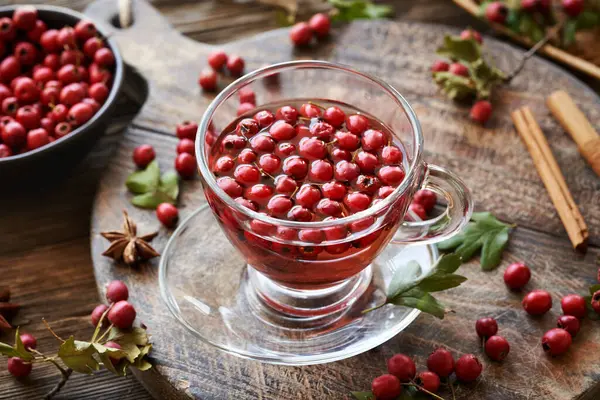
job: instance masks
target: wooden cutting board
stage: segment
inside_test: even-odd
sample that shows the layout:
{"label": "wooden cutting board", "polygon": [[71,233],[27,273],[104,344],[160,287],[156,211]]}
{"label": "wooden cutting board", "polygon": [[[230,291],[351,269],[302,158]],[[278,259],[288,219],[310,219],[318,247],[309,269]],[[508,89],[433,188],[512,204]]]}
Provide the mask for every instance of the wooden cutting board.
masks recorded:
{"label": "wooden cutting board", "polygon": [[[485,364],[484,374],[475,384],[459,386],[456,399],[520,400],[537,398],[546,400],[597,399],[600,394],[598,382],[600,366],[600,322],[586,321],[569,354],[552,360],[544,355],[539,341],[544,332],[554,326],[560,311],[559,297],[569,293],[583,293],[594,282],[600,250],[600,181],[580,157],[575,145],[552,118],[544,104],[546,95],[559,88],[569,90],[595,126],[600,126],[600,100],[596,94],[565,71],[539,58],[531,59],[519,77],[495,94],[493,117],[484,128],[468,120],[468,108],[458,106],[441,97],[430,77],[429,69],[444,33],[457,33],[453,28],[433,25],[396,23],[387,21],[361,21],[335,28],[330,40],[306,51],[292,48],[285,28],[223,46],[226,51],[244,56],[248,70],[291,59],[316,58],[348,64],[360,70],[380,76],[400,90],[412,104],[423,124],[427,160],[447,167],[462,176],[472,190],[478,209],[492,211],[504,220],[518,224],[499,269],[482,273],[476,260],[461,268],[469,282],[440,296],[456,311],[442,321],[423,314],[405,331],[378,348],[364,354],[332,364],[307,367],[281,367],[240,359],[215,350],[192,337],[171,317],[158,292],[157,259],[136,269],[116,264],[101,255],[108,245],[98,234],[121,226],[121,209],[127,209],[143,233],[159,229],[161,235],[152,243],[161,252],[171,232],[161,227],[152,212],[132,207],[123,181],[134,168],[131,158],[132,149],[145,142],[155,147],[162,170],[172,168],[176,147],[175,124],[186,119],[199,120],[213,96],[201,93],[196,82],[200,70],[206,66],[206,58],[213,47],[182,37],[147,2],[134,2],[134,25],[127,29],[112,28],[125,60],[144,77],[139,96],[146,97],[145,104],[126,132],[101,181],[92,213],[91,248],[98,288],[102,293],[108,281],[118,278],[127,282],[140,319],[149,327],[155,347],[151,357],[157,368],[137,376],[157,399],[194,398],[209,399],[346,399],[350,391],[369,389],[372,378],[384,372],[386,358],[399,351],[414,357],[421,369],[429,353],[438,346],[447,346],[457,357],[465,353],[477,353]],[[531,107],[547,136],[572,192],[589,225],[591,246],[586,255],[575,254],[528,154],[513,128],[508,112],[525,104]],[[539,319],[529,318],[519,305],[523,294],[507,291],[501,278],[506,265],[519,260],[530,264],[534,275],[529,287],[549,290],[555,299],[552,312]],[[511,342],[511,353],[503,364],[488,362],[481,353],[474,326],[477,317],[494,316],[500,324],[500,333]],[[486,47],[505,71],[518,63],[523,51],[486,37]],[[183,183],[179,209],[183,218],[205,201],[198,179]],[[89,6],[85,13],[99,21],[115,20],[114,0],[101,0]]]}

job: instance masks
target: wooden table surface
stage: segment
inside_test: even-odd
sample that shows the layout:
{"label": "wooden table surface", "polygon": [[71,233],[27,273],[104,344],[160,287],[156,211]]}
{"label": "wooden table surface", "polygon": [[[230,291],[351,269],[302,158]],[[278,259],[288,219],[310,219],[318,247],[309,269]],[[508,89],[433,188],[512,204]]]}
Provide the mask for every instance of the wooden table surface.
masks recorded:
{"label": "wooden table surface", "polygon": [[[90,212],[98,180],[106,164],[110,162],[111,152],[120,132],[139,108],[136,86],[138,79],[128,79],[121,104],[107,135],[67,180],[51,187],[32,187],[25,193],[14,193],[0,188],[0,270],[3,274],[2,283],[11,286],[14,301],[23,306],[18,319],[27,323],[22,329],[37,336],[40,350],[49,351],[57,347],[56,341],[45,329],[40,319],[45,318],[61,336],[73,335],[83,337],[91,335],[92,328],[89,322],[89,313],[99,301],[91,265],[89,244]],[[176,28],[188,36],[206,43],[221,43],[276,27],[274,7],[252,4],[238,4],[222,1],[195,2],[158,0],[154,3]],[[105,371],[90,377],[79,375],[73,376],[57,399],[149,399],[150,395],[132,378],[118,379]],[[446,0],[411,1],[395,0],[396,20],[435,22],[455,25],[481,27],[478,22]],[[58,381],[58,373],[53,366],[36,367],[30,378],[22,382],[14,380],[4,367],[0,367],[0,399],[39,399]],[[81,10],[87,5],[88,0],[54,0],[46,3],[65,5]],[[308,15],[323,6],[317,3],[308,3],[301,15]],[[11,341],[10,335],[2,334],[0,340]]]}

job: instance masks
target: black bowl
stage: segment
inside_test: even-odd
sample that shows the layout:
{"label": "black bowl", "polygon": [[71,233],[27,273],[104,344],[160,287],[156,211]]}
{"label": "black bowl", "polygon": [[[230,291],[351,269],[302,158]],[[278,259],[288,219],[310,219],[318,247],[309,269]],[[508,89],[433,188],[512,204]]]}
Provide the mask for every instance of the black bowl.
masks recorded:
{"label": "black bowl", "polygon": [[[123,82],[124,68],[123,60],[114,40],[107,36],[98,23],[82,14],[63,7],[40,5],[34,5],[38,12],[38,18],[44,21],[51,28],[57,29],[67,25],[73,26],[82,19],[94,22],[99,33],[115,56],[115,64],[112,84],[108,98],[90,120],[67,135],[47,145],[31,151],[5,158],[0,158],[0,183],[4,186],[28,186],[35,185],[33,180],[38,183],[57,178],[64,177],[70,169],[83,159],[92,148],[94,144],[104,133],[112,115]],[[11,16],[13,12],[18,6],[0,7],[0,17]]]}

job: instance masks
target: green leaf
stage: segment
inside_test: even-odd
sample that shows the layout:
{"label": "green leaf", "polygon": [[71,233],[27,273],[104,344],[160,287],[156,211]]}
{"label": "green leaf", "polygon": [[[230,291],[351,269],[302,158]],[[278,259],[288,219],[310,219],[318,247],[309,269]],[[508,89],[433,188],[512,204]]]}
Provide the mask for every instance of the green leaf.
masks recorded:
{"label": "green leaf", "polygon": [[136,171],[129,175],[126,181],[127,188],[134,194],[140,194],[154,191],[158,188],[160,177],[160,172],[158,164],[156,160],[153,160],[144,170]]}
{"label": "green leaf", "polygon": [[14,348],[16,352],[18,357],[25,361],[30,361],[34,359],[34,355],[26,349],[20,337],[19,328],[17,328],[15,334],[15,344]]}
{"label": "green leaf", "polygon": [[149,344],[140,349],[140,354],[132,365],[134,367],[138,369],[138,370],[145,371],[151,368],[152,368],[152,364],[147,360],[146,361],[145,357],[151,350],[153,345]]}
{"label": "green leaf", "polygon": [[163,193],[170,197],[173,201],[177,200],[179,193],[179,175],[174,171],[168,171],[162,175],[159,186],[158,190]]}
{"label": "green leaf", "polygon": [[89,374],[96,370],[98,370],[99,366],[98,362],[93,357],[97,352],[96,348],[90,342],[76,341],[72,335],[71,337],[62,343],[58,351],[58,355],[66,366],[77,372]]}
{"label": "green leaf", "polygon": [[125,375],[116,369],[112,362],[111,358],[116,359],[121,359],[126,357],[126,353],[121,350],[107,347],[102,345],[98,343],[92,343],[104,367],[114,374],[121,376]]}
{"label": "green leaf", "polygon": [[393,299],[392,303],[397,305],[410,307],[418,309],[429,314],[433,315],[438,318],[443,319],[445,314],[445,307],[430,294],[425,292],[422,296],[418,297],[412,297],[400,296]]}
{"label": "green leaf", "polygon": [[484,241],[480,261],[482,269],[486,271],[494,269],[500,264],[503,252],[507,244],[509,237],[509,227],[505,227],[496,233],[489,233]]}
{"label": "green leaf", "polygon": [[562,43],[563,47],[568,47],[574,43],[576,38],[575,37],[577,29],[577,24],[578,26],[577,20],[572,19],[568,19],[565,23],[563,28]]}
{"label": "green leaf", "polygon": [[589,291],[590,295],[593,295],[596,291],[600,290],[600,283],[598,284],[596,284],[589,287]]}
{"label": "green leaf", "polygon": [[577,30],[582,30],[591,29],[599,25],[600,25],[600,13],[586,10],[579,15],[576,20]]}
{"label": "green leaf", "polygon": [[474,212],[471,217],[471,221],[475,221],[475,222],[483,220],[491,220],[495,218],[492,213],[488,212]]}
{"label": "green leaf", "polygon": [[460,256],[453,254],[447,254],[440,257],[437,262],[433,269],[437,273],[451,274],[455,272],[459,268],[462,263]]}
{"label": "green leaf", "polygon": [[151,209],[155,209],[160,204],[165,202],[175,204],[175,200],[170,197],[166,194],[159,191],[136,195],[131,199],[131,203],[136,206],[142,208]]}
{"label": "green leaf", "polygon": [[121,349],[125,354],[126,359],[131,363],[134,363],[136,359],[140,354],[141,352],[137,345],[131,342],[125,342],[121,343],[119,342],[122,348]]}
{"label": "green leaf", "polygon": [[466,262],[474,256],[478,250],[482,249],[481,256],[481,265],[483,270],[490,270],[495,268],[500,264],[501,260],[502,254],[508,242],[511,226],[500,221],[490,213],[476,213],[472,218],[474,222],[470,222],[462,232],[454,237],[442,242],[437,245],[441,251],[450,251],[454,249],[455,253],[462,258],[462,262]]}
{"label": "green leaf", "polygon": [[511,30],[516,33],[520,33],[521,19],[523,13],[518,12],[517,10],[511,9],[509,7],[509,9],[506,21],[506,26]]}
{"label": "green leaf", "polygon": [[422,269],[418,262],[414,261],[409,261],[407,264],[396,269],[393,275],[387,290],[388,298],[391,298],[399,294],[416,285],[417,279],[422,273]]}
{"label": "green leaf", "polygon": [[371,391],[358,392],[354,391],[355,392],[351,392],[352,396],[357,400],[375,400],[375,397]]}
{"label": "green leaf", "polygon": [[442,46],[437,49],[437,54],[444,57],[454,60],[464,61],[468,63],[471,63],[481,59],[481,47],[477,41],[473,39],[465,40],[457,36],[446,35]]}
{"label": "green leaf", "polygon": [[120,344],[128,342],[136,345],[143,346],[147,345],[149,342],[148,336],[146,330],[138,327],[134,327],[129,329],[124,330],[114,327],[113,327],[109,333],[107,341],[114,341]]}
{"label": "green leaf", "polygon": [[470,64],[469,68],[471,77],[475,83],[477,93],[479,98],[489,98],[493,87],[503,82],[506,77],[502,71],[495,67],[487,63],[482,59],[478,59],[478,60]]}
{"label": "green leaf", "polygon": [[20,357],[20,355],[13,346],[11,346],[5,343],[0,342],[0,354],[4,355],[8,357]]}
{"label": "green leaf", "polygon": [[295,21],[295,19],[294,15],[287,12],[283,10],[277,10],[275,16],[277,25],[281,27],[285,27],[293,25]]}
{"label": "green leaf", "polygon": [[433,75],[436,82],[441,88],[444,93],[452,100],[463,100],[475,97],[477,93],[476,87],[473,81],[466,77],[455,75],[449,72],[435,72]]}
{"label": "green leaf", "polygon": [[429,292],[434,292],[441,291],[456,287],[467,280],[466,277],[454,274],[435,274],[424,279],[418,284],[418,288],[424,291]]}
{"label": "green leaf", "polygon": [[337,13],[332,16],[332,21],[337,21],[348,22],[357,19],[376,19],[388,17],[393,13],[393,7],[386,5],[381,5],[375,4],[370,1],[362,0],[328,0],[331,5],[337,9]]}

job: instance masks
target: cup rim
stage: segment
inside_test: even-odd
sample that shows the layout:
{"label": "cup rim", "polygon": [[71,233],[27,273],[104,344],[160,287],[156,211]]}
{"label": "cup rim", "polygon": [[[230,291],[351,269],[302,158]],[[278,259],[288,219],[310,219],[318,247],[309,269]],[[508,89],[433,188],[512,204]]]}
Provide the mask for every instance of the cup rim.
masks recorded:
{"label": "cup rim", "polygon": [[[423,142],[422,130],[416,114],[406,99],[392,86],[377,77],[357,70],[347,65],[318,60],[298,60],[279,63],[258,69],[239,78],[230,84],[215,97],[204,113],[197,131],[195,144],[196,160],[202,178],[207,187],[211,190],[229,207],[242,214],[254,219],[276,226],[311,229],[331,227],[355,222],[378,213],[387,208],[409,189],[421,163]],[[205,154],[206,138],[212,116],[217,108],[239,90],[257,79],[262,78],[282,71],[299,68],[304,69],[331,69],[357,75],[379,86],[394,98],[405,113],[409,120],[415,140],[412,161],[402,183],[387,197],[367,209],[346,217],[326,221],[306,222],[284,220],[268,216],[252,210],[238,203],[218,186],[216,178],[210,170]]]}

